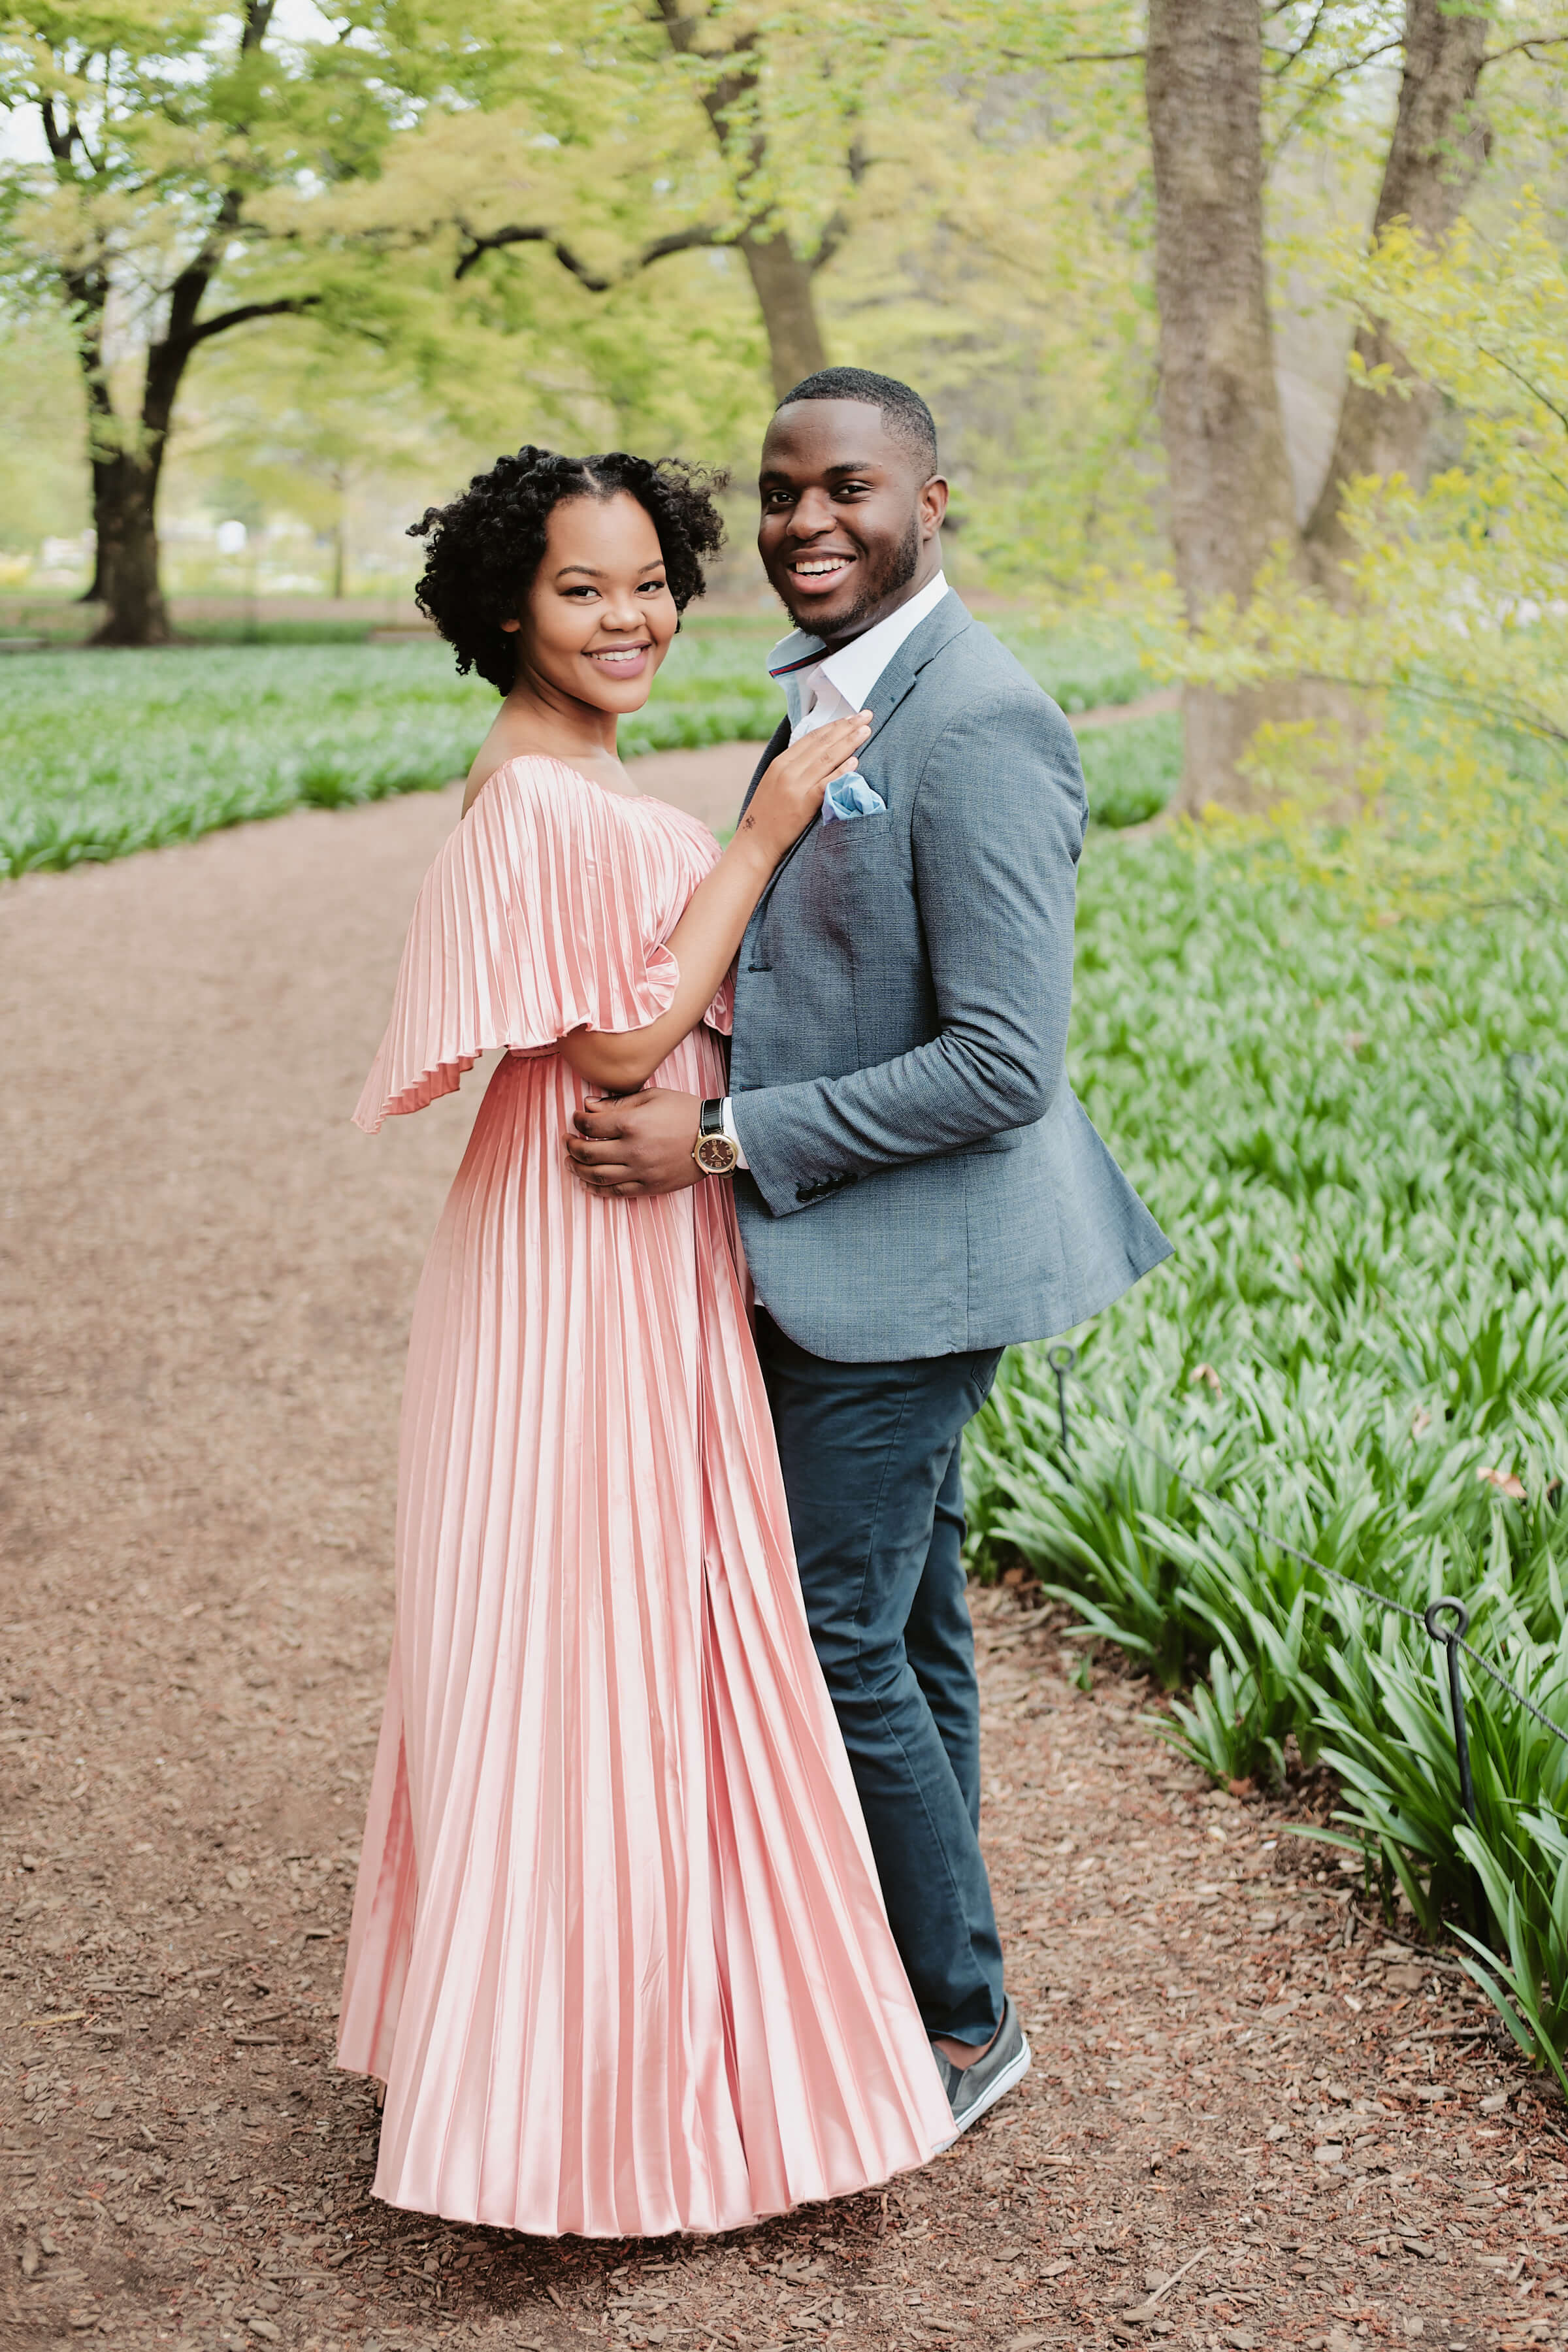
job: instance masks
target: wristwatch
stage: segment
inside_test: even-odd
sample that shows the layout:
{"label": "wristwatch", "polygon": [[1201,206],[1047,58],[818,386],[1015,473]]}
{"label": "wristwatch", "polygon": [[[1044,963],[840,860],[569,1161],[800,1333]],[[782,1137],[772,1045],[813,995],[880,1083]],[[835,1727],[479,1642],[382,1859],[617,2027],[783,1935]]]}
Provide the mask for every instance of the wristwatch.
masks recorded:
{"label": "wristwatch", "polygon": [[698,1136],[690,1156],[703,1176],[731,1174],[738,1165],[739,1154],[735,1142],[723,1132],[721,1098],[702,1101],[700,1108]]}

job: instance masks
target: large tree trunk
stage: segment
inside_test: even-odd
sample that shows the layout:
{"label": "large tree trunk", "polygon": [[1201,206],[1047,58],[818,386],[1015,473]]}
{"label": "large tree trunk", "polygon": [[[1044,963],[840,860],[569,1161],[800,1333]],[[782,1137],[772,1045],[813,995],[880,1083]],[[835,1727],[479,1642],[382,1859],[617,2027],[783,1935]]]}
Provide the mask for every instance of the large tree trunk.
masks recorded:
{"label": "large tree trunk", "polygon": [[[1272,543],[1297,541],[1291,482],[1275,378],[1264,254],[1260,21],[1258,0],[1151,0],[1145,86],[1156,194],[1156,260],[1162,415],[1178,583],[1190,619],[1225,593],[1244,604]],[[1268,697],[1189,689],[1184,701],[1185,760],[1176,810],[1195,814],[1207,805],[1249,808],[1255,797],[1236,765],[1247,740],[1269,709]]]}
{"label": "large tree trunk", "polygon": [[118,421],[114,415],[103,351],[105,317],[109,286],[107,271],[100,261],[63,272],[62,284],[70,310],[89,415],[89,459],[95,544],[92,575],[79,602],[89,604],[101,600],[103,515],[112,454],[118,446]]}
{"label": "large tree trunk", "polygon": [[815,306],[812,269],[795,252],[786,233],[780,229],[769,236],[744,235],[740,241],[761,310],[768,340],[772,382],[775,399],[781,400],[796,383],[826,366],[826,353]]}
{"label": "large tree trunk", "polygon": [[182,274],[172,293],[170,333],[148,348],[139,427],[133,435],[122,430],[104,468],[105,488],[99,513],[98,567],[105,614],[91,642],[105,646],[153,646],[169,642],[173,634],[160,583],[156,507],[162,467],[177,394],[195,342],[191,328],[209,273],[198,265]]}
{"label": "large tree trunk", "polygon": [[105,615],[91,641],[95,645],[141,646],[168,643],[173,635],[159,579],[159,551],[155,517],[159,466],[141,453],[125,452],[95,470],[95,504],[98,532],[98,580]]}
{"label": "large tree trunk", "polygon": [[[756,108],[760,84],[760,36],[755,28],[742,32],[722,51],[703,51],[699,38],[705,18],[686,10],[682,0],[656,0],[672,47],[681,56],[703,58],[721,69],[700,95],[721,151],[732,173],[737,198],[742,205],[752,203],[767,162],[766,137]],[[811,268],[795,251],[785,230],[761,212],[738,240],[753,285],[769,344],[771,379],[776,399],[827,362],[815,304]]]}
{"label": "large tree trunk", "polygon": [[[1373,220],[1373,237],[1402,217],[1423,238],[1435,243],[1452,230],[1485,159],[1489,140],[1476,104],[1489,28],[1486,16],[1453,14],[1452,0],[1406,0],[1404,68],[1398,110]],[[1419,486],[1425,479],[1426,450],[1440,401],[1431,388],[1420,383],[1384,329],[1378,324],[1358,328],[1354,348],[1368,370],[1388,366],[1409,389],[1405,395],[1373,394],[1352,379],[1346,385],[1330,464],[1305,531],[1308,556],[1317,581],[1337,601],[1343,596],[1342,564],[1352,551],[1340,514],[1344,489],[1357,476],[1403,474]]]}
{"label": "large tree trunk", "polygon": [[91,486],[91,507],[95,537],[93,569],[89,583],[78,600],[85,604],[101,601],[103,571],[101,555],[102,511],[107,497],[107,467],[104,462],[93,457],[89,461]]}

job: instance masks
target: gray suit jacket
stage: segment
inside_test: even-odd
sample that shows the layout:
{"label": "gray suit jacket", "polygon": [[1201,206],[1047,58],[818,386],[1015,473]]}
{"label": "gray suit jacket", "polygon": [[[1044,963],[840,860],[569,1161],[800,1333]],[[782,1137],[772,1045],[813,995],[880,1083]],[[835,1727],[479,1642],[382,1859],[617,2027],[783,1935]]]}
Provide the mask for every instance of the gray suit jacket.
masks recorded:
{"label": "gray suit jacket", "polygon": [[[810,1352],[844,1362],[927,1358],[1058,1334],[1101,1308],[1170,1253],[1168,1244],[1089,1123],[1068,1083],[1064,1058],[1071,996],[1075,882],[1088,811],[1075,739],[1060,711],[952,593],[906,639],[870,693],[875,726],[857,764],[888,805],[883,813],[810,827],[780,866],[750,923],[739,955],[731,1078],[735,1125],[751,1169],[734,1179],[741,1227],[758,1295],[782,1329]],[[766,751],[756,777],[789,739],[786,721]]]}

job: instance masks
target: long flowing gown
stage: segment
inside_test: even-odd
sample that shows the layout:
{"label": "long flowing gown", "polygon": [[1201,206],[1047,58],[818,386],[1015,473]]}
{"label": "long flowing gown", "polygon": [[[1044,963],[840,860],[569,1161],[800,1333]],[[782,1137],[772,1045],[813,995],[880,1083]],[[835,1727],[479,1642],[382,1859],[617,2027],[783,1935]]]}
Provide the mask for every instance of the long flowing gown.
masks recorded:
{"label": "long flowing gown", "polygon": [[[354,1116],[367,1130],[451,1091],[485,1048],[503,1047],[424,1268],[414,1316],[401,1433],[394,1650],[346,1963],[338,2063],[387,2084],[374,2194],[396,2206],[535,2233],[611,2236],[730,2229],[800,2202],[850,2192],[921,2162],[953,2136],[951,2113],[889,1932],[847,1759],[803,1615],[770,1418],[748,1324],[746,1277],[728,1184],[712,1180],[661,1198],[599,1200],[566,1172],[563,1139],[588,1089],[556,1049],[570,1030],[644,1027],[669,1007],[679,973],[665,942],[718,848],[699,822],[655,800],[616,794],[552,760],[523,759],[497,772],[439,855],[417,898],[387,1033]],[[655,1081],[704,1097],[722,1093],[728,989]]]}

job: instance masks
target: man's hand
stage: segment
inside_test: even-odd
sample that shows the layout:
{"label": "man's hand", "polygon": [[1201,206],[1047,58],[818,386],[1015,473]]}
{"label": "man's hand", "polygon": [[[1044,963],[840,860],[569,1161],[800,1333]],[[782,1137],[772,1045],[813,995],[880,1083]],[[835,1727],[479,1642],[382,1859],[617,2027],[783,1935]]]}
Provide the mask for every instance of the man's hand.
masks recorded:
{"label": "man's hand", "polygon": [[635,1197],[670,1192],[703,1181],[691,1155],[698,1136],[701,1098],[660,1089],[647,1089],[622,1098],[592,1098],[574,1117],[565,1145],[572,1171],[586,1189],[599,1193]]}

